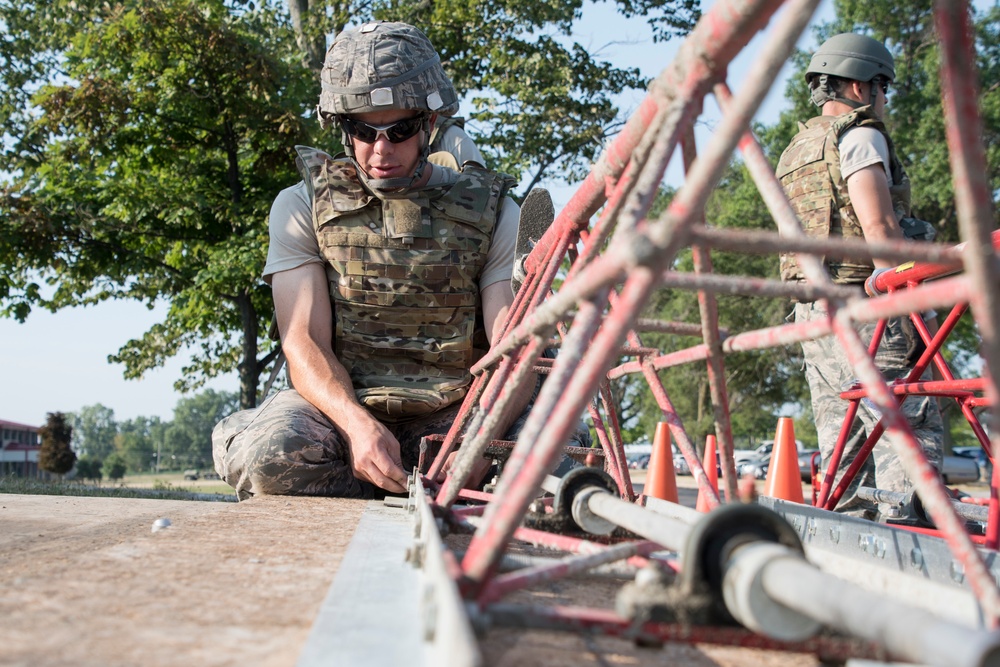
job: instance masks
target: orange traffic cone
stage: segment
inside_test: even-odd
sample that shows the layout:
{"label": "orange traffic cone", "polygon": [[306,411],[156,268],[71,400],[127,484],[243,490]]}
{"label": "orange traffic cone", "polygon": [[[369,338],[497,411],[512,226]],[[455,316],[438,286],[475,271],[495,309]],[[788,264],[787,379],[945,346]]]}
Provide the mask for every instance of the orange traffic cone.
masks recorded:
{"label": "orange traffic cone", "polygon": [[782,417],[778,420],[772,452],[763,495],[799,503],[804,503],[793,423],[791,417]]}
{"label": "orange traffic cone", "polygon": [[656,428],[651,455],[649,460],[647,477],[643,490],[644,495],[669,501],[675,503],[679,502],[668,423],[659,421]]}
{"label": "orange traffic cone", "polygon": [[[716,451],[716,436],[709,434],[706,439],[703,464],[708,481],[718,495],[718,473]],[[709,511],[708,500],[700,490],[699,492],[696,504],[696,511],[705,512]]]}

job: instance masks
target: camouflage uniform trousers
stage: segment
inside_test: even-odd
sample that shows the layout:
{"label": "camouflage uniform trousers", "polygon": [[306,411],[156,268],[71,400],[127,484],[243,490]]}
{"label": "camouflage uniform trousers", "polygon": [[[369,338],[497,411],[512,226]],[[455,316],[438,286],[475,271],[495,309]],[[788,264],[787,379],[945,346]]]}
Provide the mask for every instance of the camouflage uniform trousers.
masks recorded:
{"label": "camouflage uniform trousers", "polygon": [[[292,388],[271,394],[259,408],[234,413],[217,424],[213,432],[213,456],[216,470],[225,481],[235,489],[241,501],[258,494],[281,495],[313,495],[369,499],[384,495],[383,491],[371,483],[354,477],[346,442],[328,418]],[[404,469],[413,469],[418,461],[420,439],[426,435],[447,433],[460,408],[460,403],[428,416],[400,423],[384,424],[399,441]]]}
{"label": "camouflage uniform trousers", "polygon": [[[806,376],[810,387],[812,408],[817,428],[824,472],[833,453],[849,404],[839,394],[854,382],[855,375],[838,340],[833,335],[802,343]],[[838,504],[837,511],[873,520],[877,518],[877,505],[857,498],[857,488],[863,486],[908,493],[912,487],[894,450],[898,436],[886,431]],[[936,398],[910,395],[902,404],[902,411],[930,462],[940,469],[943,426]],[[907,376],[910,370],[906,363],[907,342],[902,332],[900,318],[889,320],[875,358],[876,364],[887,382]],[[862,401],[836,475],[837,483],[849,466],[878,422],[875,405],[868,406]],[[795,304],[795,322],[811,321],[828,317],[823,305],[815,302]],[[872,323],[856,325],[860,335],[866,345],[871,341],[876,324]]]}
{"label": "camouflage uniform trousers", "polygon": [[[213,430],[213,456],[216,470],[223,479],[235,489],[241,501],[257,494],[288,495],[315,495],[369,499],[385,493],[370,482],[354,478],[346,442],[327,417],[292,388],[272,395],[258,408],[237,412],[221,421]],[[459,403],[431,415],[400,423],[384,424],[400,442],[403,469],[412,469],[418,464],[420,439],[427,435],[447,433],[460,409]],[[590,433],[584,428],[574,433],[569,444],[589,447]],[[515,438],[526,420],[531,404],[504,435],[509,439]],[[574,463],[565,456],[556,469],[571,467]]]}

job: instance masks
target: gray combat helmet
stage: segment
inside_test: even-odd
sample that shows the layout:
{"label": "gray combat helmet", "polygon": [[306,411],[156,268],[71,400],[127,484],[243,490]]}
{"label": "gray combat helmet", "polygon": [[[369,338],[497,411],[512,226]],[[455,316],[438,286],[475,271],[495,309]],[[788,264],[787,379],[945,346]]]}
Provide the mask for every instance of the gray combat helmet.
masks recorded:
{"label": "gray combat helmet", "polygon": [[[843,79],[864,82],[869,82],[879,76],[889,81],[894,80],[895,76],[893,56],[883,44],[870,37],[853,33],[843,33],[834,36],[825,41],[813,55],[807,68],[805,77],[813,92],[812,98],[814,103],[820,106],[826,101],[835,99],[855,106],[851,101],[835,94],[827,84],[827,77],[832,76]],[[872,92],[872,103],[874,103],[875,91],[873,87]]]}
{"label": "gray combat helmet", "polygon": [[883,44],[870,37],[853,33],[842,33],[830,38],[814,53],[806,73],[807,81],[817,74],[826,74],[857,81],[867,82],[880,75],[890,81],[895,79],[894,60],[891,54]]}
{"label": "gray combat helmet", "polygon": [[425,34],[417,28],[408,24],[395,22],[373,22],[339,34],[327,52],[321,76],[322,90],[319,105],[321,121],[328,124],[330,115],[346,115],[393,109],[405,109],[451,117],[458,111],[459,103],[453,84],[443,69],[437,52]]}

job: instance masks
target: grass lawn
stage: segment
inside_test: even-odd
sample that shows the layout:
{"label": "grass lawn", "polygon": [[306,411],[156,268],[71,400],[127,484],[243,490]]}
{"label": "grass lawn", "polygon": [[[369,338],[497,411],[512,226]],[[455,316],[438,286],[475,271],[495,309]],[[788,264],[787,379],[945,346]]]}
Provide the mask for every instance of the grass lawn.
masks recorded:
{"label": "grass lawn", "polygon": [[129,475],[115,483],[105,479],[100,485],[92,482],[30,479],[15,477],[0,477],[0,493],[19,494],[143,498],[181,500],[210,500],[235,501],[235,491],[221,480],[185,480],[182,472],[162,472],[157,474]]}
{"label": "grass lawn", "polygon": [[235,494],[234,489],[220,479],[210,479],[186,480],[182,471],[163,472],[158,473],[146,473],[134,475],[126,475],[121,481],[124,486],[135,488],[158,489],[164,488],[187,491],[192,493],[209,494]]}

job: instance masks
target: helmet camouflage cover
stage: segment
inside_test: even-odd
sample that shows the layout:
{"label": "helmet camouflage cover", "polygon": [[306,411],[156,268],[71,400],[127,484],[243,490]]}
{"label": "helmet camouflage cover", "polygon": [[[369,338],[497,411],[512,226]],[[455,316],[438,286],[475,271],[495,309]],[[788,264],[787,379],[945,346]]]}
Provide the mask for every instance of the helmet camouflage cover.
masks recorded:
{"label": "helmet camouflage cover", "polygon": [[356,114],[392,109],[408,109],[450,117],[457,112],[459,104],[452,82],[444,71],[436,50],[423,32],[409,24],[394,22],[373,22],[339,34],[327,52],[321,76],[322,89],[319,106],[320,114]]}

